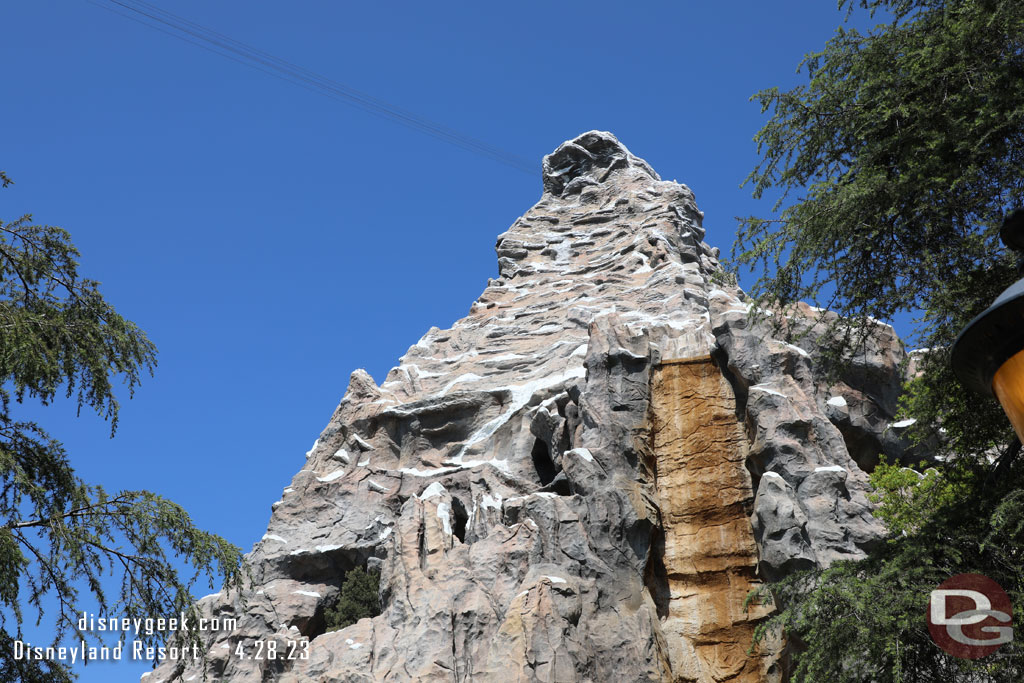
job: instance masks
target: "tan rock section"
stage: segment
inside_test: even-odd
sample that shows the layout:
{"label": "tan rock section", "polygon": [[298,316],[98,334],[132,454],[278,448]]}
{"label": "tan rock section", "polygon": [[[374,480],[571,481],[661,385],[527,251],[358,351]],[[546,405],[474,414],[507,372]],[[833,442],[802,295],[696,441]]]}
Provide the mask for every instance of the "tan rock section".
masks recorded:
{"label": "tan rock section", "polygon": [[653,369],[651,398],[652,444],[657,466],[656,483],[664,534],[663,575],[661,579],[662,627],[667,641],[674,681],[701,683],[755,683],[779,679],[774,668],[778,648],[768,645],[754,656],[747,655],[756,623],[770,612],[757,604],[743,608],[746,595],[761,583],[755,576],[758,554],[749,518],[754,495],[750,476],[745,466],[748,451],[746,435],[737,418],[736,394],[711,356],[687,359],[667,360]]}

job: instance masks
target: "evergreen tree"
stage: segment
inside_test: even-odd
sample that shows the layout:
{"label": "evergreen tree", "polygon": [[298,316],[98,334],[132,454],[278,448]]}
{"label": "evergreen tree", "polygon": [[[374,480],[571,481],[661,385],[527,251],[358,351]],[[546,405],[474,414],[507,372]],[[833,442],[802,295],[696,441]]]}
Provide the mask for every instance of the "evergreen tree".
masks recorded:
{"label": "evergreen tree", "polygon": [[[784,93],[772,88],[754,95],[771,118],[755,138],[763,158],[748,178],[757,198],[770,191],[780,194],[773,217],[744,217],[734,252],[737,261],[764,271],[750,292],[761,301],[786,305],[805,298],[845,315],[854,326],[869,317],[887,321],[907,311],[918,317],[909,341],[934,350],[925,359],[926,380],[913,388],[920,424],[943,422],[951,449],[964,454],[1006,445],[1007,425],[995,403],[965,399],[948,369],[948,346],[962,327],[1016,279],[1015,261],[999,243],[998,232],[1004,212],[1024,201],[1024,2],[1005,0],[840,0],[839,7],[889,11],[892,19],[866,34],[841,27],[822,51],[804,58],[808,82]],[[847,354],[857,340],[856,330],[842,330]]]}
{"label": "evergreen tree", "polygon": [[[782,610],[773,622],[787,626],[799,681],[1018,681],[1024,679],[1023,649],[1015,643],[975,663],[950,657],[930,641],[924,619],[929,592],[952,574],[975,571],[995,579],[1010,594],[1018,619],[1024,612],[1024,534],[1024,471],[1015,459],[1021,447],[996,401],[969,394],[951,375],[948,349],[960,330],[1017,278],[1015,258],[997,241],[1003,214],[1024,203],[1024,4],[1017,0],[839,0],[839,9],[885,13],[887,20],[866,33],[842,26],[821,51],[804,58],[808,82],[784,93],[772,88],[754,95],[770,118],[755,138],[762,158],[749,177],[756,197],[778,193],[771,216],[742,218],[734,259],[762,273],[751,293],[764,304],[785,306],[806,298],[846,316],[836,331],[837,345],[822,361],[844,362],[857,352],[867,318],[890,320],[905,312],[916,316],[909,340],[931,350],[922,357],[921,374],[907,385],[901,411],[916,420],[916,439],[939,427],[949,464],[920,478],[901,468],[883,465],[871,476],[891,538],[862,563],[841,563],[824,572],[795,576],[772,588]],[[996,473],[991,463],[994,454],[1002,454]]]}
{"label": "evergreen tree", "polygon": [[[78,253],[64,229],[33,224],[29,215],[0,226],[0,497],[0,681],[68,681],[74,676],[61,662],[15,660],[13,642],[21,639],[27,609],[37,623],[52,625],[54,645],[66,636],[96,645],[95,634],[78,631],[78,613],[85,609],[130,618],[169,617],[194,611],[191,589],[203,573],[222,575],[227,586],[240,585],[241,551],[220,537],[195,528],[183,508],[148,491],[125,491],[111,494],[78,478],[63,447],[37,423],[17,420],[14,407],[27,398],[50,404],[60,393],[111,422],[111,437],[117,428],[118,408],[113,382],[122,377],[130,396],[144,372],[153,372],[157,350],[141,330],[118,314],[99,292],[98,283],[78,275]],[[184,576],[175,569],[174,556],[192,565],[195,572]],[[107,595],[107,576],[120,583],[116,595]],[[158,644],[163,634],[142,635],[149,645]],[[3,187],[12,182],[0,172]],[[197,633],[181,634],[183,638],[197,638]]]}
{"label": "evergreen tree", "polygon": [[360,565],[346,573],[336,603],[325,610],[325,623],[328,631],[340,630],[364,618],[371,618],[380,614],[379,583],[379,573],[364,570]]}

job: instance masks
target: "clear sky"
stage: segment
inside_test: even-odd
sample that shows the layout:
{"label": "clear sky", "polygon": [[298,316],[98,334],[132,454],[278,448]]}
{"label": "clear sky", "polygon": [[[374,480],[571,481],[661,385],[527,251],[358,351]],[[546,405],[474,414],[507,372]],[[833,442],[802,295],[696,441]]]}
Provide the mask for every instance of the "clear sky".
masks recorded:
{"label": "clear sky", "polygon": [[[170,11],[533,162],[536,171],[526,174],[196,47],[110,12],[109,0],[9,0],[0,4],[0,166],[17,184],[0,193],[0,220],[32,212],[37,222],[65,227],[82,253],[81,273],[102,282],[106,298],[149,333],[159,350],[159,368],[122,408],[121,427],[112,441],[102,420],[63,405],[23,409],[66,443],[80,476],[111,489],[149,489],[181,503],[199,524],[248,550],[263,535],[270,510],[343,395],[351,370],[365,367],[378,382],[430,326],[446,327],[463,315],[497,271],[494,238],[541,197],[540,158],[563,141],[589,129],[610,130],[663,176],[690,185],[705,216],[706,241],[729,252],[737,215],[769,210],[739,186],[757,159],[752,136],[764,121],[757,104],[747,100],[758,88],[793,86],[802,54],[820,48],[844,18],[832,1],[668,2],[339,2],[335,0],[151,0]],[[124,664],[83,669],[82,681],[134,680],[146,665]]]}

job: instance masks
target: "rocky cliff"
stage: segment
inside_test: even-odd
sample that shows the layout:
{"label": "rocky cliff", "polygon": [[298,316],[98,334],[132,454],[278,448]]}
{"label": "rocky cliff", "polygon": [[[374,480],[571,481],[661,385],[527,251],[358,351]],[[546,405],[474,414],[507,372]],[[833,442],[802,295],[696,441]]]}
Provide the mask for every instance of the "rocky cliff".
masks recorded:
{"label": "rocky cliff", "polygon": [[[544,157],[542,199],[497,239],[498,275],[450,330],[431,329],[408,351],[380,386],[357,369],[336,411],[273,511],[266,533],[248,557],[256,584],[244,594],[216,594],[200,601],[205,613],[239,619],[234,631],[209,634],[209,675],[227,681],[778,681],[783,677],[779,643],[770,640],[748,655],[753,627],[768,614],[763,606],[742,606],[749,589],[791,571],[861,556],[883,532],[865,495],[866,473],[879,451],[900,455],[899,423],[892,425],[903,351],[889,327],[879,325],[870,346],[841,381],[826,384],[814,361],[827,321],[793,319],[803,332],[793,344],[772,338],[769,326],[752,321],[743,293],[723,279],[716,250],[703,242],[702,216],[687,186],[666,182],[608,133],[588,132]],[[357,566],[380,571],[381,613],[338,631],[325,632],[325,608],[335,600],[346,574]],[[145,680],[202,679],[201,666],[167,661]],[[310,638],[307,658],[287,658],[290,640]],[[274,641],[278,656],[256,658],[255,643]]]}

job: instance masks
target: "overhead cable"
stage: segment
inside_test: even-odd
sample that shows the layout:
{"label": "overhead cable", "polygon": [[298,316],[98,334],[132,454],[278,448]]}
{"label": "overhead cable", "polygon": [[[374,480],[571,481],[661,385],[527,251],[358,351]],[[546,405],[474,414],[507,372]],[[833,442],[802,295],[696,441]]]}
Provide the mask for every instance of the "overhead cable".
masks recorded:
{"label": "overhead cable", "polygon": [[367,112],[390,120],[439,140],[493,160],[531,175],[537,175],[536,165],[527,160],[396,106],[201,25],[143,0],[87,0],[93,4],[164,33],[260,71],[359,108]]}

